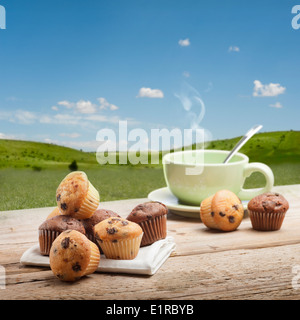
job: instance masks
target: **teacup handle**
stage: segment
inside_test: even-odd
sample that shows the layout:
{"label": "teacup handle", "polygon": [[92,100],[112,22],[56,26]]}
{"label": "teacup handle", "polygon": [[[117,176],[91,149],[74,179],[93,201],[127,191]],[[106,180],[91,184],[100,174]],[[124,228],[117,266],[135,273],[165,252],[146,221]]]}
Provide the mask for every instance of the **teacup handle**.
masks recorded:
{"label": "teacup handle", "polygon": [[266,165],[262,163],[257,163],[253,162],[255,163],[249,163],[245,166],[243,174],[245,179],[255,172],[259,172],[263,174],[264,175],[266,180],[266,184],[263,188],[247,189],[243,189],[239,192],[238,197],[242,200],[249,200],[258,195],[267,192],[271,190],[274,184],[274,176],[272,171],[271,168]]}

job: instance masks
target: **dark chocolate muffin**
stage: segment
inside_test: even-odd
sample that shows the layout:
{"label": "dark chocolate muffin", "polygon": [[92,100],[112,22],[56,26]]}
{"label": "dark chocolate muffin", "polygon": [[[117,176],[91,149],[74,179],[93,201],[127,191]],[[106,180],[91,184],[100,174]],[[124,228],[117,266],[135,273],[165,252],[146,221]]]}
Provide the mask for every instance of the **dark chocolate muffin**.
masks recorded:
{"label": "dark chocolate muffin", "polygon": [[86,234],[85,229],[82,223],[78,220],[69,216],[64,215],[60,215],[52,218],[48,219],[41,224],[39,228],[39,237],[40,253],[43,255],[49,255],[51,246],[53,242],[63,231],[70,230],[75,230],[80,232],[85,235]]}
{"label": "dark chocolate muffin", "polygon": [[87,219],[81,220],[85,229],[87,238],[95,243],[96,243],[94,226],[100,222],[111,217],[121,217],[115,212],[110,210],[102,209],[98,208],[91,217]]}
{"label": "dark chocolate muffin", "polygon": [[248,206],[248,211],[251,221],[253,229],[257,230],[268,231],[278,230],[280,229],[286,213],[289,208],[289,203],[281,194],[277,193],[268,192],[260,195],[256,197],[249,201]]}
{"label": "dark chocolate muffin", "polygon": [[141,246],[150,245],[158,240],[166,238],[167,232],[167,217],[168,209],[163,203],[151,201],[152,202],[147,202],[139,205],[134,208],[128,216],[127,219],[128,220],[139,224],[143,230],[144,234],[142,239]]}

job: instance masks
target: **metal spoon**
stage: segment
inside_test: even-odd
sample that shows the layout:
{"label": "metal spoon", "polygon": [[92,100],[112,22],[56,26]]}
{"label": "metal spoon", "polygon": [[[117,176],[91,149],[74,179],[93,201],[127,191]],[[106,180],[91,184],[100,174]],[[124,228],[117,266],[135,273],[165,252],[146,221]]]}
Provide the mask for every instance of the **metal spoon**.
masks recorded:
{"label": "metal spoon", "polygon": [[230,160],[247,141],[263,127],[262,125],[256,125],[250,129],[238,142],[226,158],[223,163],[228,163]]}

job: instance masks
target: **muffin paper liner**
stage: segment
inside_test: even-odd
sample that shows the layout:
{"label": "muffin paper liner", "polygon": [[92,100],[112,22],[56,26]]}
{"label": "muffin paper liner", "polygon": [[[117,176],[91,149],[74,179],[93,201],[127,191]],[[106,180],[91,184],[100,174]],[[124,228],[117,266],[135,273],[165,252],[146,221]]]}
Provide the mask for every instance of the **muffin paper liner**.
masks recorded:
{"label": "muffin paper liner", "polygon": [[97,239],[98,244],[99,244],[103,251],[106,258],[109,259],[113,259],[130,260],[134,259],[137,255],[139,251],[140,246],[143,235],[143,232],[142,234],[135,238],[126,240],[117,240],[116,242],[108,241],[104,241],[102,242]]}
{"label": "muffin paper liner", "polygon": [[39,230],[39,237],[40,253],[43,255],[49,255],[52,244],[55,239],[59,236],[61,232],[55,231],[43,230]]}
{"label": "muffin paper liner", "polygon": [[89,187],[87,195],[82,205],[77,213],[73,216],[78,219],[86,219],[91,217],[98,207],[99,205],[100,200],[98,191],[95,189],[93,185],[89,182]]}
{"label": "muffin paper liner", "polygon": [[166,221],[167,223],[167,214],[164,214],[166,215],[156,217],[156,218],[149,220],[141,222],[139,224],[143,230],[144,234],[142,238],[141,245],[141,246],[145,246],[151,244],[156,241],[162,239],[166,238],[167,234]]}
{"label": "muffin paper liner", "polygon": [[278,230],[280,229],[285,216],[285,212],[279,213],[270,212],[272,213],[266,213],[256,212],[249,210],[249,215],[252,225],[253,229],[261,231],[273,231]]}
{"label": "muffin paper liner", "polygon": [[87,238],[92,242],[97,245],[98,248],[100,252],[100,254],[103,254],[103,251],[98,243],[94,234],[93,235],[91,234],[86,234]]}
{"label": "muffin paper liner", "polygon": [[90,242],[91,250],[91,254],[89,264],[86,269],[85,271],[85,275],[88,275],[95,272],[97,270],[100,260],[100,253],[98,248],[96,244],[91,241],[88,242]]}
{"label": "muffin paper liner", "polygon": [[92,234],[86,234],[87,238],[94,243],[96,243],[96,239],[94,235]]}

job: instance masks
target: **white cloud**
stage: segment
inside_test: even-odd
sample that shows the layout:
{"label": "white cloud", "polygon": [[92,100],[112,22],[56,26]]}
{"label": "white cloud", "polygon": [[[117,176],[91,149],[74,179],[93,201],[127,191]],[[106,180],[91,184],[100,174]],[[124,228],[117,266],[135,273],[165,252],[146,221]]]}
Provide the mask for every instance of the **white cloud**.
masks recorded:
{"label": "white cloud", "polygon": [[57,114],[53,117],[48,117],[52,120],[47,123],[57,124],[70,125],[78,125],[82,119],[81,116],[70,114],[63,114],[59,113],[61,114]]}
{"label": "white cloud", "polygon": [[228,50],[230,52],[239,52],[240,50],[240,48],[236,46],[230,46]]}
{"label": "white cloud", "polygon": [[11,122],[17,122],[21,124],[32,124],[36,121],[37,117],[38,116],[34,113],[29,111],[22,110],[18,110],[13,114],[13,119],[12,117]]}
{"label": "white cloud", "polygon": [[69,109],[71,109],[74,105],[75,104],[66,100],[62,100],[64,101],[59,101],[58,104],[59,105],[63,106]]}
{"label": "white cloud", "polygon": [[111,109],[109,110],[114,111],[118,109],[119,109],[119,107],[115,105],[108,102],[105,98],[101,97],[97,99],[99,101],[100,105],[100,109]]}
{"label": "white cloud", "polygon": [[[97,110],[97,106],[90,101],[81,99],[81,100],[78,101],[74,103],[66,100],[60,101],[57,103],[58,105],[66,107],[68,109],[73,109],[78,112],[84,114],[91,114],[96,113]],[[59,109],[55,106],[54,105],[51,109],[56,111]]]}
{"label": "white cloud", "polygon": [[96,113],[97,109],[96,105],[90,102],[90,101],[81,100],[76,103],[76,109],[79,113],[86,114],[91,114]]}
{"label": "white cloud", "polygon": [[110,105],[106,99],[102,97],[100,97],[96,100],[98,100],[100,104],[100,109],[107,109],[109,106]]}
{"label": "white cloud", "polygon": [[45,138],[44,141],[45,143],[49,143],[49,144],[53,143],[54,144],[58,144],[55,142],[58,142],[49,138]]}
{"label": "white cloud", "polygon": [[117,123],[121,120],[118,116],[108,117],[104,115],[96,114],[98,115],[94,115],[86,117],[85,119],[90,121],[99,122],[116,123]]}
{"label": "white cloud", "polygon": [[52,123],[52,117],[47,115],[41,115],[39,118],[39,122],[42,123],[46,123],[44,124],[51,123]]}
{"label": "white cloud", "polygon": [[158,89],[154,89],[142,87],[139,91],[139,93],[137,97],[157,98],[163,98],[164,96],[163,92],[162,91]]}
{"label": "white cloud", "polygon": [[[119,107],[114,104],[109,103],[105,98],[101,97],[97,99],[100,104],[99,108],[97,104],[95,104],[88,100],[84,100],[82,99],[76,102],[71,102],[67,100],[59,101],[57,104],[64,107],[68,109],[72,109],[77,112],[83,114],[96,114],[98,109],[103,110],[109,110],[114,111],[119,109]],[[59,111],[57,106],[52,106],[51,109],[55,111]]]}
{"label": "white cloud", "polygon": [[11,140],[17,139],[15,138],[18,136],[14,135],[6,134],[0,132],[0,139]]}
{"label": "white cloud", "polygon": [[62,137],[77,138],[81,136],[79,133],[73,132],[75,133],[60,133],[59,135]]}
{"label": "white cloud", "polygon": [[112,104],[110,106],[110,110],[114,111],[118,109],[119,109],[116,105]]}
{"label": "white cloud", "polygon": [[189,38],[185,38],[187,39],[180,39],[178,42],[179,45],[183,47],[190,46],[190,42]]}
{"label": "white cloud", "polygon": [[110,116],[97,113],[98,114],[84,113],[78,113],[70,112],[66,113],[46,114],[42,114],[37,112],[33,112],[24,110],[10,111],[0,111],[0,120],[8,121],[13,123],[25,125],[39,124],[50,125],[62,125],[66,127],[73,126],[77,126],[82,128],[97,129],[98,127],[98,123],[103,123],[116,124],[120,121],[127,121],[130,125],[138,123],[134,119],[128,118],[121,119],[118,115]]}
{"label": "white cloud", "polygon": [[255,80],[254,83],[254,87],[253,96],[258,97],[274,97],[284,93],[286,89],[286,88],[282,86],[278,83],[262,84],[259,80]]}
{"label": "white cloud", "polygon": [[268,106],[275,108],[283,108],[283,105],[279,102],[274,103],[276,104],[271,104]]}
{"label": "white cloud", "polygon": [[84,128],[90,128],[97,129],[97,123],[107,123],[114,124],[118,123],[121,119],[117,116],[109,117],[105,115],[97,114],[82,114],[58,113],[53,116],[49,115],[44,115],[38,120],[42,123],[69,126],[76,126]]}

